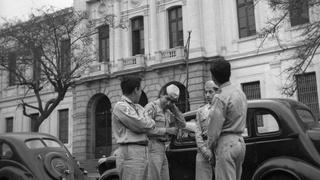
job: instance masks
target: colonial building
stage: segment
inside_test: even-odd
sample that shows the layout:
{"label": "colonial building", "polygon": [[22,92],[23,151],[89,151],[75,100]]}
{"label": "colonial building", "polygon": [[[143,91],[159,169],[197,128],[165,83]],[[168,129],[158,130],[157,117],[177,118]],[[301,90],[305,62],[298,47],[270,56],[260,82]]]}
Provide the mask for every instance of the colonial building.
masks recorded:
{"label": "colonial building", "polygon": [[[145,104],[157,98],[159,90],[168,83],[174,83],[180,88],[181,94],[178,105],[182,112],[197,109],[204,101],[203,93],[204,83],[211,78],[209,70],[209,63],[219,58],[223,58],[231,62],[232,70],[232,82],[244,90],[248,99],[287,97],[281,94],[281,89],[286,83],[288,75],[282,71],[295,62],[291,57],[295,49],[291,43],[299,39],[301,30],[305,24],[318,20],[317,7],[301,6],[301,10],[291,14],[289,18],[284,21],[284,25],[280,32],[281,41],[293,47],[283,52],[279,47],[276,38],[270,37],[261,45],[262,39],[257,34],[274,14],[267,1],[260,1],[256,4],[251,0],[74,0],[74,9],[88,13],[88,20],[82,23],[95,27],[98,33],[93,35],[94,40],[90,48],[95,52],[95,60],[52,115],[41,127],[41,131],[50,133],[59,136],[61,132],[60,123],[67,122],[67,145],[78,159],[95,159],[111,153],[116,146],[112,137],[111,126],[111,113],[114,105],[121,97],[120,81],[121,77],[128,74],[136,74],[143,78],[142,86],[143,94],[140,104]],[[8,77],[3,71],[1,75],[0,124],[0,131],[5,132],[6,130],[21,131],[29,130],[30,126],[16,105],[16,99],[20,92],[15,86],[8,86]],[[315,114],[319,117],[320,67],[317,53],[306,74],[297,75],[297,92],[291,97],[309,105]],[[186,43],[190,33],[190,44]],[[107,18],[109,24],[105,23]]]}

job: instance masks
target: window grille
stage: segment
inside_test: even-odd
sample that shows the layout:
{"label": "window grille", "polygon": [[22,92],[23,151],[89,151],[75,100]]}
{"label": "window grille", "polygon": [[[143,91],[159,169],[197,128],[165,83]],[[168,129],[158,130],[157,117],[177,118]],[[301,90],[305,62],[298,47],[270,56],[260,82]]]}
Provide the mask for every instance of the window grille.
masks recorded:
{"label": "window grille", "polygon": [[64,143],[68,143],[68,135],[69,121],[68,123],[69,119],[68,117],[69,115],[69,111],[68,109],[65,109],[57,111],[59,112],[59,140]]}
{"label": "window grille", "polygon": [[245,93],[248,100],[255,99],[259,99],[261,98],[260,85],[260,81],[254,81],[256,82],[242,83],[242,88],[244,92]]}
{"label": "window grille", "polygon": [[9,117],[7,118],[6,119],[6,132],[13,132],[13,117]]}
{"label": "window grille", "polygon": [[308,73],[299,75],[296,76],[297,86],[297,90],[298,100],[303,103],[310,107],[311,110],[316,116],[318,118],[320,117],[319,112],[319,102],[317,90],[317,85],[316,76],[315,72],[310,72],[312,73]]}
{"label": "window grille", "polygon": [[30,125],[31,129],[30,127],[32,133],[33,132],[37,132],[36,126],[37,120],[39,116],[39,114],[38,113],[32,114],[31,115],[30,122],[31,120],[30,124],[32,125]]}

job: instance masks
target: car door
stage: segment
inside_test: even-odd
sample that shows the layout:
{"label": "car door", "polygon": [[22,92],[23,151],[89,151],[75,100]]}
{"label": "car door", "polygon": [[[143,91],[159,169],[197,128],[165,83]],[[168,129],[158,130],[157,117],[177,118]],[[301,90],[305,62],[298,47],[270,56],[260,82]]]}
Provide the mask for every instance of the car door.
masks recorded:
{"label": "car door", "polygon": [[255,144],[256,158],[252,162],[252,166],[257,168],[270,159],[282,156],[302,158],[303,151],[303,147],[298,138],[298,134],[293,131],[290,127],[288,119],[286,121],[282,116],[271,109],[263,108],[254,108],[253,111],[253,130],[254,136],[251,141]]}
{"label": "car door", "polygon": [[[178,133],[177,137],[173,137],[173,138],[168,146],[166,151],[169,164],[169,168],[170,178],[172,180],[194,180],[195,178],[195,162],[197,150],[195,139],[195,133],[192,131],[185,129],[183,129]],[[186,117],[187,122],[192,123],[194,122],[195,115],[194,115],[190,117]]]}
{"label": "car door", "polygon": [[258,156],[258,152],[256,151],[255,142],[254,122],[254,109],[250,109],[250,107],[247,111],[246,127],[244,132],[243,135],[246,145],[246,151],[245,158],[242,168],[243,166],[242,180],[247,180],[251,179],[252,176],[256,167],[255,162],[257,162]]}

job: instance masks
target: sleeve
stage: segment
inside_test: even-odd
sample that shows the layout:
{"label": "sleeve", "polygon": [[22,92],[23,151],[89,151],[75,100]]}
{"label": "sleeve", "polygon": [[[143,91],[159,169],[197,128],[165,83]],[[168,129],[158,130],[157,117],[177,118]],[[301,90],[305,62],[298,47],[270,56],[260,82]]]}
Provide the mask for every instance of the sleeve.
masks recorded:
{"label": "sleeve", "polygon": [[196,123],[195,134],[195,138],[197,145],[197,147],[201,149],[203,147],[206,145],[202,137],[202,134],[201,127],[200,123],[203,117],[202,116],[200,111],[202,110],[200,109],[199,109],[196,114]]}
{"label": "sleeve", "polygon": [[135,109],[132,107],[123,103],[118,103],[114,108],[113,113],[126,127],[136,133],[144,133],[155,128],[155,122],[151,119],[146,118],[142,115],[143,116],[139,116]]}
{"label": "sleeve", "polygon": [[216,96],[215,95],[213,106],[210,112],[209,113],[209,118],[210,118],[208,126],[208,145],[210,148],[214,148],[216,145],[218,139],[222,130],[223,125],[225,121],[224,110],[225,109],[223,101],[222,101]]}
{"label": "sleeve", "polygon": [[[155,114],[156,116],[156,111],[152,104],[147,104],[145,107],[144,113],[143,113],[147,120],[148,119],[152,119],[154,122]],[[160,136],[165,135],[166,131],[166,128],[164,127],[155,127],[155,128],[148,130],[147,133],[149,135],[158,135]]]}
{"label": "sleeve", "polygon": [[186,126],[186,122],[184,117],[180,110],[177,108],[178,107],[174,105],[171,109],[170,107],[171,116],[172,114],[171,121],[176,123],[174,124],[179,128],[185,128]]}

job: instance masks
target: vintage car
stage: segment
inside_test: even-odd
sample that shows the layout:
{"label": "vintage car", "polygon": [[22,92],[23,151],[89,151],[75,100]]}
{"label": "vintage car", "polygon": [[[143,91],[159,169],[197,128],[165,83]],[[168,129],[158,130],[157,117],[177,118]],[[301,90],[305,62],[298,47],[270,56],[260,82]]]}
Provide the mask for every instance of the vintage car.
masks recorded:
{"label": "vintage car", "polygon": [[84,170],[80,168],[78,164],[70,153],[62,143],[53,136],[47,134],[39,133],[22,132],[20,133],[8,133],[0,134],[0,180],[83,180],[87,178]]}
{"label": "vintage car", "polygon": [[[307,106],[299,102],[288,99],[262,99],[256,100],[248,101],[247,121],[247,126],[244,134],[246,145],[246,154],[243,169],[242,180],[320,180],[320,125]],[[169,163],[170,179],[175,180],[193,180],[195,177],[195,158],[197,150],[192,126],[194,126],[195,111],[184,113],[189,128],[181,131],[177,137],[173,138],[167,148],[167,155]],[[117,170],[115,168],[114,157],[109,157],[100,161],[99,171],[102,175],[100,179],[105,180],[109,177],[116,177]]]}

